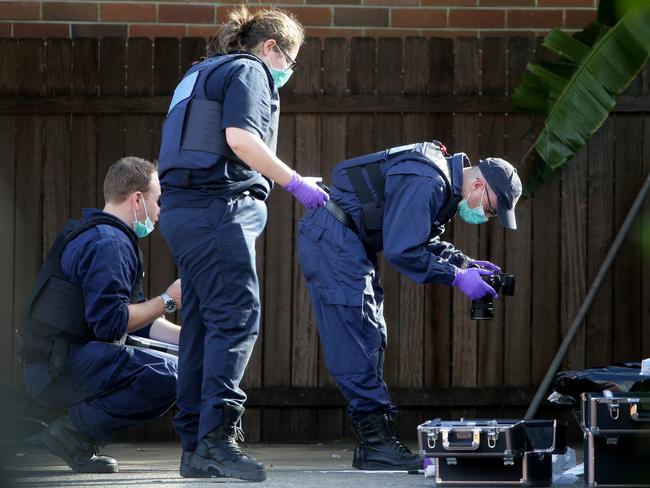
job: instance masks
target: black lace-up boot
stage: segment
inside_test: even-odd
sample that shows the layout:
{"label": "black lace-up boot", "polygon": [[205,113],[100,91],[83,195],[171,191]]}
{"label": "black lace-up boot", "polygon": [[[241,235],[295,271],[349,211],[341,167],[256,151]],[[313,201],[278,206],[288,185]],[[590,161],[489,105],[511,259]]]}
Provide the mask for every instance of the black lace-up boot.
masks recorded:
{"label": "black lace-up boot", "polygon": [[191,460],[194,454],[194,451],[183,451],[179,468],[179,473],[181,477],[188,478],[210,478],[211,474],[205,471],[196,468],[191,465]]}
{"label": "black lace-up boot", "polygon": [[353,426],[358,438],[358,442],[355,448],[353,462],[353,468],[364,470],[404,470],[411,471],[423,469],[423,457],[413,453],[400,441],[397,427],[386,413],[374,413],[368,415],[357,422],[353,422]]}
{"label": "black lace-up boot", "polygon": [[215,429],[206,436],[200,440],[190,462],[192,467],[199,469],[216,477],[230,477],[252,481],[262,481],[266,479],[266,470],[262,463],[247,455],[240,447],[236,441],[244,440],[242,431],[240,426],[244,408],[232,405],[225,405],[223,411],[223,424]]}
{"label": "black lace-up boot", "polygon": [[63,459],[70,468],[77,472],[84,473],[116,473],[119,469],[117,461],[113,458],[106,456],[98,456],[98,446],[94,440],[76,429],[68,415],[56,419],[48,428],[31,437],[29,443],[44,446],[51,453]]}

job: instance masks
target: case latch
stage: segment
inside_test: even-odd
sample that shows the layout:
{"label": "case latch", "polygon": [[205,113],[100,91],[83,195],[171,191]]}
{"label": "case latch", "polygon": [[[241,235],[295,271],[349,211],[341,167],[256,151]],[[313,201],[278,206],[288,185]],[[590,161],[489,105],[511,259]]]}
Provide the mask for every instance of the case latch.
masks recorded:
{"label": "case latch", "polygon": [[488,428],[487,433],[487,443],[489,448],[493,449],[497,446],[496,445],[499,435],[497,428]]}
{"label": "case latch", "polygon": [[429,432],[427,435],[427,445],[430,449],[434,449],[436,445],[437,436],[437,432],[433,431],[435,432]]}
{"label": "case latch", "polygon": [[619,418],[620,410],[620,406],[618,401],[614,400],[608,404],[608,408],[611,419],[615,420]]}

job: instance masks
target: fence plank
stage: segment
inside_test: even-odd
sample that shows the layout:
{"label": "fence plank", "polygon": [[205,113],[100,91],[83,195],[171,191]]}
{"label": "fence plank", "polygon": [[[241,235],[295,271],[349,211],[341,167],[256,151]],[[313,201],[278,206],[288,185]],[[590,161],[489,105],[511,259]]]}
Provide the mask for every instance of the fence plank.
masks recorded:
{"label": "fence plank", "polygon": [[[75,142],[70,146],[70,173],[75,176],[71,181],[70,209],[72,216],[81,217],[81,207],[95,207],[98,186],[97,179],[96,148],[97,116],[89,114],[73,114],[71,120],[71,140]],[[98,41],[94,39],[73,39],[72,54],[73,60],[72,91],[73,95],[86,96],[97,96],[98,90],[98,75],[99,71],[98,60]]]}
{"label": "fence plank", "polygon": [[[16,118],[16,162],[16,182],[15,249],[20,251],[15,253],[14,269],[21,271],[14,274],[14,328],[18,328],[23,314],[26,301],[36,275],[40,268],[42,261],[43,230],[42,206],[43,160],[44,155],[43,136],[43,117],[36,115],[24,115]],[[17,73],[18,95],[43,95],[45,84],[45,49],[43,40],[30,39],[20,41],[17,48]],[[20,375],[20,369],[14,364],[13,376],[15,383]]]}
{"label": "fence plank", "polygon": [[533,254],[534,258],[532,264],[532,327],[533,333],[532,356],[532,379],[535,384],[542,379],[559,345],[560,337],[560,319],[559,308],[560,292],[559,287],[561,271],[560,264],[560,237],[557,225],[560,220],[560,182],[558,178],[536,190],[534,195],[533,208]]}
{"label": "fence plank", "polygon": [[[453,300],[453,361],[452,384],[456,386],[477,386],[477,333],[476,324],[469,320],[469,312],[470,302],[460,291],[455,290]],[[477,39],[469,38],[455,39],[455,63],[454,70],[455,76],[454,83],[455,93],[460,94],[478,93],[480,81],[479,77],[480,67],[479,47]],[[473,162],[478,152],[478,122],[477,115],[455,114],[453,123],[454,131],[454,146],[456,151],[465,151]],[[454,226],[454,245],[470,257],[476,256],[478,252],[478,228],[457,221]]]}
{"label": "fence plank", "polygon": [[[372,94],[374,90],[375,62],[375,51],[376,43],[374,39],[364,38],[354,38],[351,42],[350,67],[348,78],[348,84],[351,94]],[[373,117],[368,115],[356,115],[348,115],[348,135],[346,151],[346,157],[353,157],[375,150],[372,134],[374,129]]]}
{"label": "fence plank", "polygon": [[[521,197],[516,207],[517,227],[516,232],[507,232],[507,246],[504,264],[506,272],[514,274],[516,279],[516,294],[503,304],[505,309],[504,372],[504,381],[506,385],[516,385],[521,386],[530,384],[531,376],[531,296],[532,274],[531,262],[532,216],[532,197]],[[517,114],[508,114],[506,124],[506,152],[505,159],[518,167],[533,141],[533,121],[531,117]],[[516,37],[508,40],[508,65],[507,90],[511,93],[525,71],[526,65],[532,57],[535,40],[531,37]]]}
{"label": "fence plank", "polygon": [[[650,358],[650,284],[643,278],[650,275],[650,202],[646,201],[642,210],[641,229],[641,241],[642,264],[641,274],[642,278],[641,301],[640,314],[641,312],[641,358]],[[650,174],[650,116],[645,115],[643,119],[643,124],[644,132],[642,136],[642,153],[643,169],[644,175]],[[646,63],[645,69],[642,74],[644,82],[643,85],[643,92],[646,96],[650,91],[650,66]]]}
{"label": "fence plank", "polygon": [[180,48],[180,70],[179,75],[182,75],[191,67],[192,63],[200,61],[201,57],[205,56],[206,43],[203,38],[185,38],[181,39]]}
{"label": "fence plank", "polygon": [[[42,253],[44,259],[51,246],[70,215],[70,137],[68,115],[57,115],[45,118],[44,130],[46,151],[43,172],[43,242]],[[72,53],[70,40],[64,39],[53,39],[47,42],[45,54],[46,60],[46,93],[50,95],[69,95],[71,91],[71,81]]]}
{"label": "fence plank", "polygon": [[[14,272],[15,250],[16,182],[16,116],[0,116],[0,210],[0,274],[3,278],[5,284],[0,291],[0,302],[5,305],[5,322],[0,328],[0,385],[7,385],[11,383],[15,353],[14,349],[15,303]],[[0,93],[11,96],[16,94],[17,80],[17,44],[16,40],[0,39],[0,57],[3,61],[4,69],[0,71]]]}
{"label": "fence plank", "polygon": [[[560,285],[562,291],[560,295],[560,316],[562,337],[566,334],[587,292],[586,274],[587,270],[587,218],[588,214],[587,203],[587,181],[584,176],[587,171],[587,149],[580,152],[571,162],[569,167],[564,170],[562,177],[561,197],[562,201],[561,230],[561,257],[562,269]],[[584,324],[576,336],[564,362],[564,367],[568,369],[582,369],[585,365],[585,331]]]}
{"label": "fence plank", "polygon": [[[588,183],[588,216],[587,245],[587,280],[591,285],[614,239],[614,186],[611,178],[614,173],[614,118],[610,117],[595,134],[588,147],[589,161],[587,177]],[[610,271],[605,278],[588,313],[585,325],[587,343],[586,366],[591,367],[610,364],[613,357],[614,312],[613,303],[613,279],[614,273]]]}
{"label": "fence plank", "polygon": [[[645,277],[650,275],[650,203],[646,200],[645,204],[642,211],[641,230],[641,275],[642,279],[641,298],[641,307],[639,311],[641,315],[641,358],[650,358],[650,299],[650,284]],[[645,115],[643,125],[644,129],[643,140],[643,174],[647,176],[650,172],[650,116]],[[645,94],[650,90],[650,68],[646,65],[645,74]]]}
{"label": "fence plank", "polygon": [[[641,257],[639,243],[639,229],[638,220],[628,233],[613,267],[614,277],[614,314],[613,361],[639,360],[641,356],[641,324],[639,311],[641,307],[640,287],[641,283]],[[643,134],[643,120],[637,115],[622,114],[615,117],[615,142],[614,215],[615,232],[619,229],[629,209],[643,182],[642,138]],[[631,142],[624,144],[625,139]]]}
{"label": "fence plank", "polygon": [[[97,138],[97,152],[98,156],[97,167],[97,193],[96,206],[101,208],[104,204],[101,195],[101,190],[108,167],[124,155],[124,134],[123,117],[119,115],[100,115],[97,120],[98,133]],[[126,72],[125,68],[126,60],[126,54],[124,40],[116,38],[105,38],[100,41],[99,91],[101,95],[124,96],[124,91]]]}

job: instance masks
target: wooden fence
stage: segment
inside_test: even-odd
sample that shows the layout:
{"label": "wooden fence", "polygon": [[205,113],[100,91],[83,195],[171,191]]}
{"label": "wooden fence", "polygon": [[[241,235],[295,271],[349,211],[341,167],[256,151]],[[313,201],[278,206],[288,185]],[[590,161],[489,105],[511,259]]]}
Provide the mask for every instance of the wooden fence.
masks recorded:
{"label": "wooden fence", "polygon": [[[517,206],[518,231],[504,231],[496,222],[479,227],[457,223],[448,227],[446,238],[473,257],[492,260],[517,277],[516,296],[497,300],[495,321],[477,323],[469,320],[469,300],[447,287],[417,285],[382,263],[389,339],[385,371],[396,401],[404,408],[400,423],[411,432],[417,421],[434,416],[488,415],[519,415],[545,371],[588,288],[650,165],[650,77],[647,70],[620,100],[615,113],[562,175]],[[26,297],[47,249],[66,220],[79,215],[81,206],[103,206],[101,187],[106,168],[124,154],[157,158],[161,125],[172,91],[185,69],[204,52],[202,39],[108,39],[0,40],[0,267],[3,320],[0,329],[0,377],[3,383],[17,382],[20,376],[12,334],[20,320]],[[536,38],[408,39],[309,39],[300,53],[301,68],[283,91],[278,155],[304,175],[323,175],[326,181],[334,164],[345,158],[401,144],[435,138],[477,160],[479,156],[499,155],[517,164],[534,139],[536,120],[513,112],[508,96],[530,61],[541,57]],[[276,188],[269,199],[268,226],[257,247],[263,304],[262,331],[246,374],[245,386],[251,397],[245,421],[249,440],[296,440],[337,438],[350,433],[342,401],[327,373],[295,251],[295,228],[303,209],[284,191]],[[565,362],[565,368],[581,368],[650,356],[650,234],[639,220],[607,278]],[[147,263],[146,288],[156,294],[175,278],[175,267],[160,233],[156,232],[142,243]],[[136,433],[154,440],[173,436],[168,418]]]}

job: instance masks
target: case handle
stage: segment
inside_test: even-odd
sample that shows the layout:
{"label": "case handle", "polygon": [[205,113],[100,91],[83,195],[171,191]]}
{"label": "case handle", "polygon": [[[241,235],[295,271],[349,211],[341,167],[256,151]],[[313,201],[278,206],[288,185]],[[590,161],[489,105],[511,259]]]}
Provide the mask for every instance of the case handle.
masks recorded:
{"label": "case handle", "polygon": [[442,442],[444,450],[477,450],[480,444],[480,428],[474,428],[472,431],[471,441],[463,439],[450,442],[449,439],[449,430],[442,430]]}

